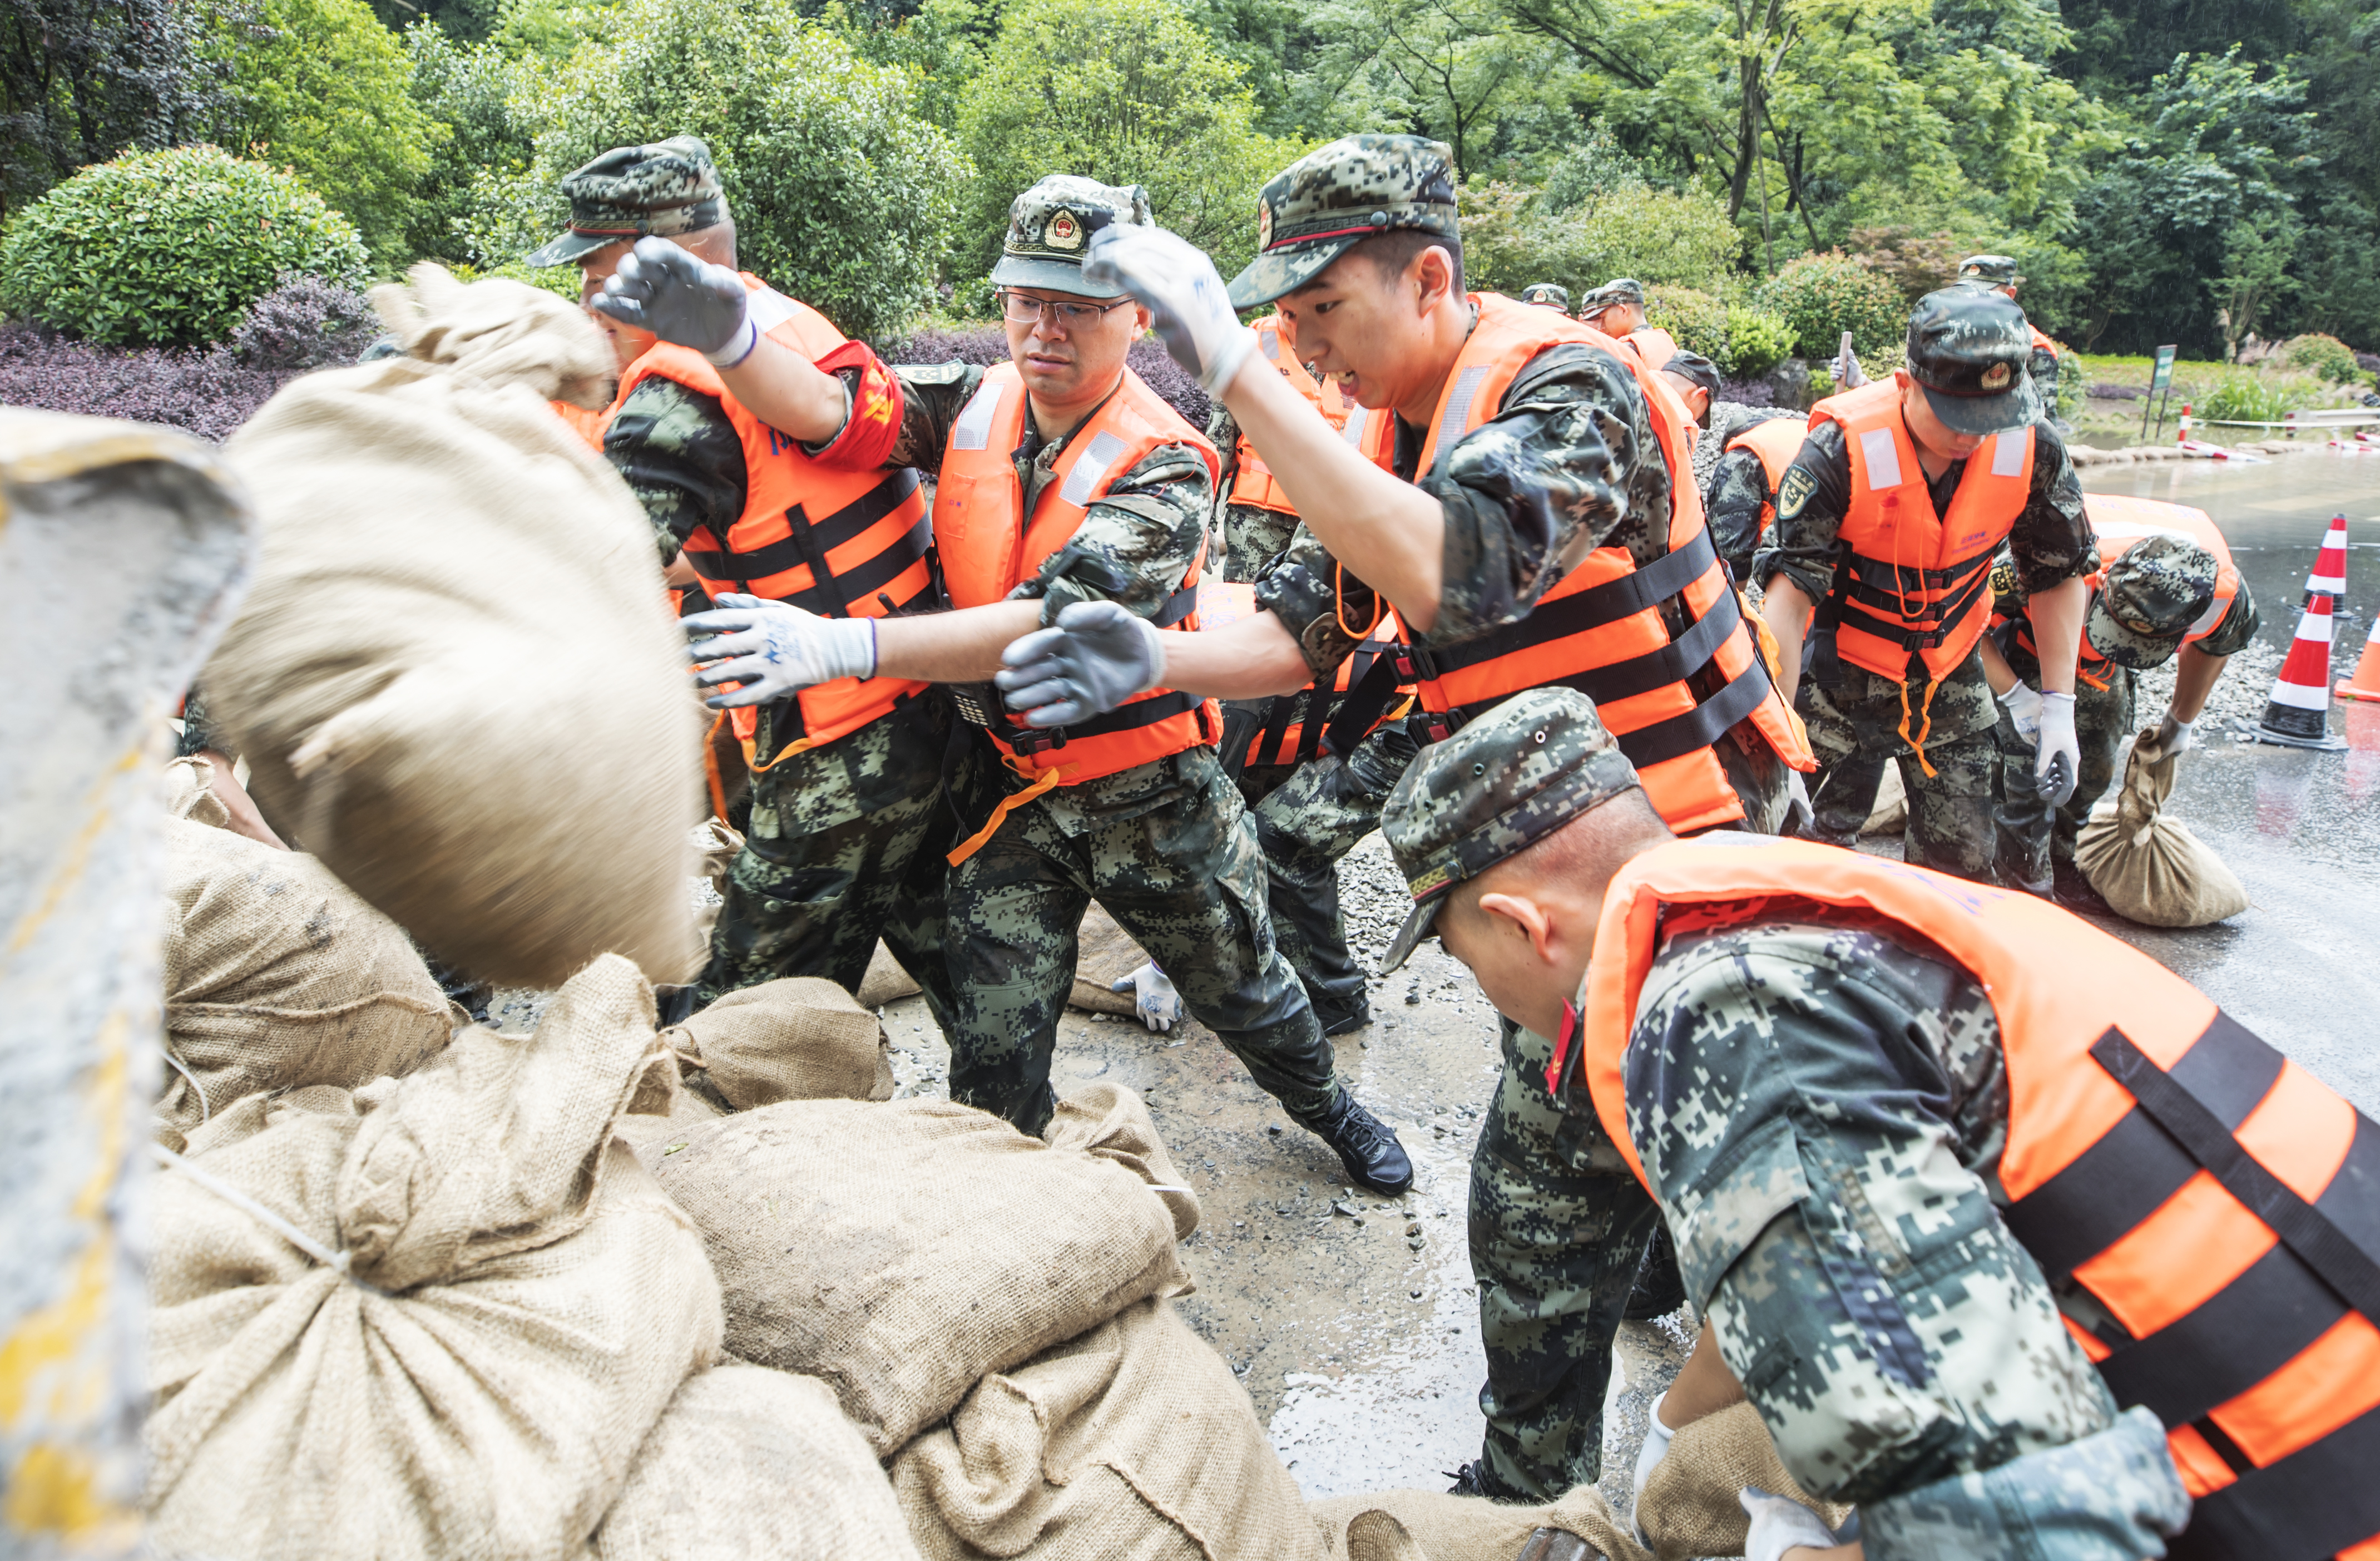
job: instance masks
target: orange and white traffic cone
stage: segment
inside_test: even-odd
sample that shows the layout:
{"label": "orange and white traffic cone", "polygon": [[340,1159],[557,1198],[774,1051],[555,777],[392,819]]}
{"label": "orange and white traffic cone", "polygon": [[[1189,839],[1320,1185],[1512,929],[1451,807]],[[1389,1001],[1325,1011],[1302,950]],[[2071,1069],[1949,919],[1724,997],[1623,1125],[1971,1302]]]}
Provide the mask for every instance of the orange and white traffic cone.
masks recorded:
{"label": "orange and white traffic cone", "polygon": [[2180,411],[2177,441],[2179,445],[2187,446],[2192,441],[2192,404],[2185,403]]}
{"label": "orange and white traffic cone", "polygon": [[2380,703],[2380,613],[2374,613],[2373,625],[2355,671],[2349,679],[2340,681],[2336,687],[2337,695],[2348,699]]}
{"label": "orange and white traffic cone", "polygon": [[2343,750],[2345,742],[2329,735],[2327,716],[2331,699],[2330,659],[2333,623],[2331,596],[2316,592],[2309,600],[2254,735],[2259,742],[2325,750]]}
{"label": "orange and white traffic cone", "polygon": [[2306,588],[2308,595],[2325,594],[2332,598],[2335,611],[2341,604],[2345,596],[2348,539],[2348,521],[2342,513],[2335,516],[2330,522]]}

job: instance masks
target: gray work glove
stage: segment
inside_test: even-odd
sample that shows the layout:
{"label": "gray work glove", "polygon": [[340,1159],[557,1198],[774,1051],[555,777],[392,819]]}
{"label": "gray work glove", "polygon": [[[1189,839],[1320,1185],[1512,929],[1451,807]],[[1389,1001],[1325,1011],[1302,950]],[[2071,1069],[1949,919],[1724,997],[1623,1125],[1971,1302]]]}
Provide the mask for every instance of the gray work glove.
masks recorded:
{"label": "gray work glove", "polygon": [[1152,323],[1173,360],[1196,376],[1209,395],[1219,398],[1258,344],[1256,332],[1241,323],[1229,299],[1225,283],[1207,254],[1169,230],[1140,226],[1111,225],[1093,235],[1083,268],[1085,281],[1096,287],[1121,287],[1151,311]]}
{"label": "gray work glove", "polygon": [[1743,1552],[1746,1561],[1780,1561],[1788,1550],[1801,1546],[1830,1550],[1840,1542],[1813,1511],[1791,1500],[1752,1487],[1743,1487],[1738,1499],[1752,1519]]}
{"label": "gray work glove", "polygon": [[1858,389],[1871,383],[1855,356],[1851,332],[1843,332],[1841,337],[1839,357],[1831,366],[1839,386],[1843,389]]}
{"label": "gray work glove", "polygon": [[1175,987],[1154,962],[1147,963],[1111,984],[1110,991],[1120,994],[1128,990],[1135,992],[1136,1016],[1152,1032],[1167,1032],[1185,1016],[1186,1008]]}
{"label": "gray work glove", "polygon": [[701,665],[695,680],[706,689],[733,680],[742,688],[705,701],[713,709],[762,703],[842,677],[872,677],[877,662],[874,618],[827,618],[785,603],[742,594],[722,594],[717,608],[681,620],[689,638],[688,659]]}
{"label": "gray work glove", "polygon": [[2010,716],[2017,735],[2028,743],[2037,744],[2042,720],[2043,696],[2020,680],[2006,692],[1997,696],[1998,701]]}
{"label": "gray work glove", "polygon": [[2168,758],[2195,749],[2194,721],[2180,720],[2169,709],[2155,730],[2154,740],[2159,750]]}
{"label": "gray work glove", "polygon": [[1165,660],[1160,630],[1118,604],[1107,601],[1075,603],[1061,610],[1054,626],[1014,640],[1002,652],[1003,669],[994,676],[1008,706],[1034,728],[1064,726],[1113,711],[1132,697],[1160,685]]}
{"label": "gray work glove", "polygon": [[2045,690],[2042,694],[2034,774],[2035,788],[2040,799],[2050,807],[2060,807],[2071,798],[2078,785],[2080,754],[2075,725],[2075,696]]}
{"label": "gray work glove", "polygon": [[589,306],[596,311],[654,335],[665,341],[699,351],[717,367],[731,368],[741,362],[757,344],[758,329],[748,311],[747,286],[733,269],[705,262],[666,239],[648,236],[638,239]]}

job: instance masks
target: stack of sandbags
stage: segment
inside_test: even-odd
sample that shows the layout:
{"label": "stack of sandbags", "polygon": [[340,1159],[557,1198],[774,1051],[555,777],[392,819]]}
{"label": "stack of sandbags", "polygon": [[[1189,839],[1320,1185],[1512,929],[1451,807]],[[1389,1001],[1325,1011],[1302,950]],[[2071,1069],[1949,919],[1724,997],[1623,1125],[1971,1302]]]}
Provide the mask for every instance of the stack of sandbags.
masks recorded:
{"label": "stack of sandbags", "polygon": [[1608,1561],[1650,1561],[1652,1553],[1637,1543],[1626,1523],[1615,1517],[1598,1488],[1580,1485],[1553,1504],[1533,1506],[1500,1504],[1484,1498],[1458,1496],[1437,1491],[1405,1490],[1336,1497],[1313,1503],[1309,1508],[1331,1561],[1514,1561],[1542,1528],[1583,1539]]}
{"label": "stack of sandbags", "polygon": [[627,1481],[634,1458],[686,1378],[718,1357],[720,1295],[697,1235],[611,1128],[666,1053],[655,1039],[650,989],[625,959],[605,957],[566,983],[530,1038],[470,1029],[419,1072],[350,1092],[322,1088],[246,1100],[189,1136],[188,1162],[164,1171],[155,1188],[152,1292],[151,1536],[165,1553],[274,1558],[580,1555]]}
{"label": "stack of sandbags", "polygon": [[[185,816],[167,819],[164,970],[165,1043],[174,1064],[157,1108],[159,1138],[169,1147],[245,1096],[312,1085],[355,1089],[384,1076],[407,1074],[444,1048],[463,1015],[448,1001],[401,928],[365,904],[313,857],[273,848]],[[191,796],[212,800],[201,778]]]}
{"label": "stack of sandbags", "polygon": [[601,952],[625,954],[658,982],[685,980],[699,957],[686,881],[704,778],[681,637],[664,604],[648,520],[617,475],[546,404],[601,405],[613,369],[608,347],[580,310],[545,291],[497,279],[464,287],[432,265],[377,299],[407,355],[304,376],[275,396],[225,448],[256,504],[263,537],[259,579],[203,676],[212,711],[251,764],[250,789],[275,823],[445,962],[488,982],[554,986]]}
{"label": "stack of sandbags", "polygon": [[731,992],[663,1033],[686,1068],[696,1071],[731,1109],[745,1110],[792,1100],[891,1100],[894,1087],[887,1039],[878,1019],[845,990],[824,978],[785,978]]}
{"label": "stack of sandbags", "polygon": [[984,1112],[938,1100],[789,1102],[740,1112],[646,1141],[642,1152],[667,1190],[698,1227],[725,1295],[728,1350],[747,1360],[826,1380],[878,1455],[888,1456],[953,1409],[979,1380],[1107,1322],[1133,1302],[1192,1287],[1173,1247],[1196,1223],[1196,1198],[1185,1189],[1153,1193],[1148,1176],[1172,1187],[1178,1180],[1136,1096],[1107,1085],[1078,1098],[1045,1142]]}
{"label": "stack of sandbags", "polygon": [[603,1561],[917,1561],[917,1554],[885,1472],[825,1384],[811,1378],[732,1362],[687,1378],[637,1456],[634,1471],[595,1537],[595,1553]]}
{"label": "stack of sandbags", "polygon": [[1229,1365],[1161,1299],[1150,1298],[1127,1308],[1111,1321],[1010,1370],[987,1374],[945,1423],[916,1438],[893,1462],[893,1482],[912,1532],[928,1561],[973,1561],[979,1556],[1032,1556],[1038,1561],[1323,1561],[1323,1540]]}
{"label": "stack of sandbags", "polygon": [[2155,730],[2144,730],[2134,739],[2119,794],[2095,807],[2077,841],[2076,866],[2118,914],[2149,926],[2192,927],[2209,924],[2248,909],[2251,901],[2243,884],[2220,858],[2180,822],[2163,811],[2174,785],[2179,754],[2167,754],[2155,741]]}

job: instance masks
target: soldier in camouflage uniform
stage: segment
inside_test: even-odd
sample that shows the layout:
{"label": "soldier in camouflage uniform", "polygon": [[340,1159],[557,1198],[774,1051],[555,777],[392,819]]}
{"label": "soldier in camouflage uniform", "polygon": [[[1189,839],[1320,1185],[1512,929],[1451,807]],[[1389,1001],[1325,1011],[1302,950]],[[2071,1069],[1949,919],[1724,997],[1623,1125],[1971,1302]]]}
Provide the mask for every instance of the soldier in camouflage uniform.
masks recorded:
{"label": "soldier in camouflage uniform", "polygon": [[[2160,531],[2136,541],[2107,564],[2085,620],[2083,653],[2076,694],[2075,721],[2082,756],[2074,796],[2054,810],[2022,788],[2010,788],[2000,808],[2001,879],[2007,885],[2052,896],[2070,909],[2108,914],[2108,907],[2074,865],[2080,829],[2121,768],[2134,725],[2137,674],[2181,655],[2173,699],[2153,735],[2162,752],[2184,751],[2194,743],[2194,722],[2227,659],[2245,647],[2259,628],[2259,612],[2244,579],[2216,616],[2218,562],[2204,545],[2178,534]],[[2029,770],[2034,745],[2017,726],[2015,711],[2039,697],[2040,662],[2021,629],[2029,598],[2022,576],[2005,552],[1994,567],[1996,629],[1982,647],[1986,675],[2010,713],[1999,722],[1998,737],[2011,766]]]}
{"label": "soldier in camouflage uniform", "polygon": [[[1275,946],[1257,835],[1209,740],[1152,761],[1075,782],[1045,771],[1055,786],[1010,776],[1007,799],[970,815],[988,827],[958,848],[948,888],[953,1098],[1004,1115],[1026,1132],[1041,1132],[1055,1108],[1050,1076],[1058,1022],[1074,979],[1080,919],[1096,898],[1168,975],[1189,1011],[1218,1036],[1295,1118],[1334,1148],[1353,1177],[1385,1193],[1409,1187],[1413,1170],[1397,1140],[1336,1079],[1330,1052],[1295,974]],[[1118,472],[1095,466],[1103,431],[1076,468],[1084,513],[1073,532],[1001,600],[941,614],[868,620],[827,619],[772,606],[701,653],[742,657],[713,672],[794,689],[864,673],[975,685],[978,707],[997,708],[983,679],[999,667],[1001,649],[1066,610],[1095,604],[1148,627],[1193,579],[1213,506],[1213,473],[1187,427]],[[1086,232],[1148,223],[1146,193],[1059,174],[1017,197],[992,283],[1002,289],[1013,364],[1029,408],[1012,455],[1019,509],[997,522],[1023,527],[1036,514],[1075,438],[1133,381],[1123,355],[1145,323],[1130,298],[1083,274]],[[899,423],[884,463],[943,474],[954,450],[981,450],[1000,398],[983,396],[987,369],[954,363],[895,368]],[[791,398],[820,374],[790,350],[762,359]],[[771,424],[810,443],[845,436],[838,421],[795,425],[769,409]],[[945,540],[945,570],[956,596],[963,582]]]}
{"label": "soldier in camouflage uniform", "polygon": [[[783,976],[818,976],[856,990],[880,936],[921,988],[937,1020],[947,1028],[953,997],[942,952],[944,854],[955,835],[955,818],[942,800],[941,774],[953,716],[944,697],[934,694],[909,701],[856,731],[815,749],[795,748],[785,728],[799,717],[791,699],[763,705],[750,754],[755,768],[745,848],[730,865],[709,964],[698,982],[698,1001]],[[724,539],[745,511],[750,480],[746,447],[720,398],[658,373],[643,376],[610,412],[602,449],[650,518],[659,559],[676,583],[696,583],[679,555],[698,530]],[[734,270],[734,223],[707,146],[691,136],[609,152],[565,178],[572,227],[527,259],[529,265],[579,264],[591,304],[642,236],[669,239],[689,255]],[[654,346],[656,334],[595,308],[594,319],[612,339],[625,373]],[[849,394],[879,396],[853,369],[844,375]],[[964,790],[976,774],[970,763],[953,780]]]}
{"label": "soldier in camouflage uniform", "polygon": [[1713,399],[1704,434],[1696,443],[1694,462],[1714,542],[1740,585],[1751,582],[1753,559],[1764,537],[1764,516],[1774,507],[1774,494],[1759,456],[1748,447],[1728,448],[1729,442],[1746,430],[1780,419],[1802,419],[1804,415],[1790,409],[1753,407],[1742,403]]}
{"label": "soldier in camouflage uniform", "polygon": [[[2046,407],[2050,422],[2060,435],[2070,435],[2073,428],[2057,414],[2061,364],[2055,341],[2045,333],[2028,324],[2032,344],[2026,370]],[[2014,301],[2022,280],[2014,258],[1998,255],[1975,255],[1961,262],[1957,277],[1960,283],[1999,293]]]}
{"label": "soldier in camouflage uniform", "polygon": [[[1998,1217],[1995,1171],[2008,1135],[2008,1089],[1997,1018],[1976,978],[1933,945],[1875,916],[1765,901],[1660,943],[1637,1006],[1624,1070],[1629,1128],[1659,1203],[1631,1175],[1573,1072],[1549,1093],[1542,1059],[1572,1049],[1608,881],[1622,864],[1670,840],[1587,700],[1565,689],[1521,695],[1425,753],[1388,802],[1382,827],[1418,902],[1390,957],[1436,933],[1525,1031],[1500,1088],[1526,1096],[1538,1131],[1496,1147],[1632,1189],[1595,1204],[1474,1204],[1488,1238],[1524,1252],[1563,1299],[1556,1325],[1578,1356],[1607,1344],[1616,1317],[1590,1314],[1570,1265],[1592,1263],[1609,1223],[1668,1217],[1693,1296],[1708,1319],[1703,1342],[1671,1394],[1687,1419],[1747,1391],[1791,1473],[1815,1495],[1859,1504],[1864,1555],[1881,1561],[1970,1555],[2093,1561],[2158,1554],[2190,1510],[2152,1411],[2122,1413],[2068,1331],[2039,1267]],[[1813,1518],[1792,1543],[1830,1543]]]}
{"label": "soldier in camouflage uniform", "polygon": [[[1853,500],[1850,456],[1840,422],[1814,420],[1801,451],[1779,482],[1773,532],[1753,563],[1768,621],[1801,677],[1797,703],[1822,769],[1810,795],[1816,818],[1812,837],[1848,846],[1872,806],[1881,762],[1898,761],[1910,801],[1905,846],[1909,860],[1982,882],[1995,882],[1997,843],[1994,806],[2002,776],[1997,707],[1977,652],[1937,680],[1912,652],[1904,679],[1888,677],[1835,655],[1832,630],[1848,591],[1850,547],[1838,537]],[[1964,288],[1929,294],[1912,316],[1909,371],[1899,372],[1903,397],[1922,387],[1929,408],[1948,407],[1977,426],[1945,429],[1967,439],[1977,457],[1998,445],[1975,440],[1983,425],[2005,416],[2021,425],[2038,416],[2038,402],[2019,375],[1998,394],[1973,394],[1972,384],[2021,355],[2022,315],[1997,301],[1988,310]],[[2046,424],[2034,423],[2028,495],[2007,537],[2013,566],[2035,597],[2062,587],[2079,606],[2082,580],[2099,563],[2077,478],[2062,442]],[[1919,455],[1935,515],[1945,514],[1966,476],[1970,458],[1938,457],[1929,448]],[[1937,381],[1967,385],[1936,396]]]}

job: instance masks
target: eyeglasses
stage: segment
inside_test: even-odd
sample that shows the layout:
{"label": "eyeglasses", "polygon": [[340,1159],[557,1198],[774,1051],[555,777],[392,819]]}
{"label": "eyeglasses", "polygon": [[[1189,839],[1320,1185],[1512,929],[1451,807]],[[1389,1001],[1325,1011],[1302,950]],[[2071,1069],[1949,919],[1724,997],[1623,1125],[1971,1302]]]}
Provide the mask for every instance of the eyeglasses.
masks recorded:
{"label": "eyeglasses", "polygon": [[1089,324],[1134,300],[1125,299],[1104,304],[1088,304],[1033,298],[1010,290],[1002,293],[1005,319],[1017,323],[1034,323],[1051,314],[1058,323],[1068,329]]}

